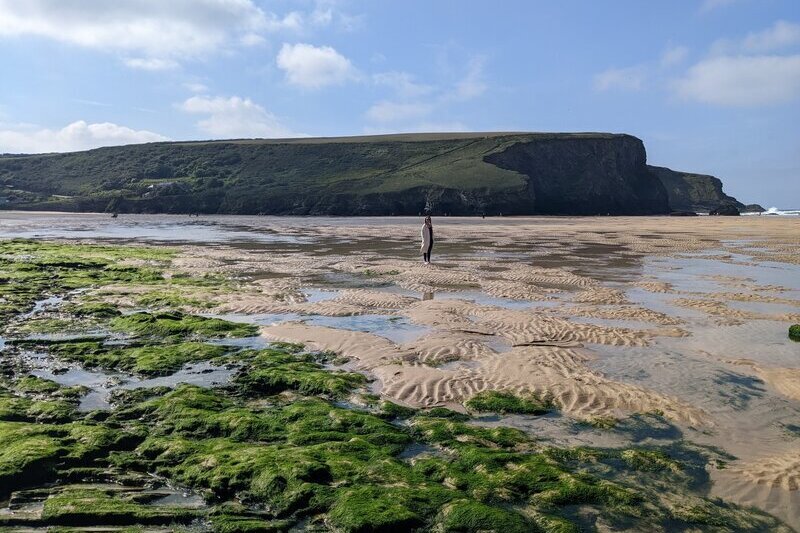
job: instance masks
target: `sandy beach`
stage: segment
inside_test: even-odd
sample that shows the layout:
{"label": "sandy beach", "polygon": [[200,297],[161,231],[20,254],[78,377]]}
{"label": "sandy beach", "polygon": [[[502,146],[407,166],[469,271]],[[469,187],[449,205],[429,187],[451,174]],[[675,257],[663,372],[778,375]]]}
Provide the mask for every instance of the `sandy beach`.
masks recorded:
{"label": "sandy beach", "polygon": [[[14,215],[0,220],[0,234],[73,242],[133,240],[179,247],[169,275],[224,275],[236,280],[235,290],[187,288],[183,293],[186,311],[258,325],[262,341],[298,343],[337,355],[333,367],[365,374],[374,394],[411,408],[445,407],[466,413],[464,404],[481,391],[505,391],[548,399],[556,408],[550,416],[526,419],[517,415],[476,420],[477,424],[515,426],[546,442],[561,445],[616,446],[684,441],[716,451],[726,459],[710,470],[710,495],[768,511],[797,529],[800,525],[800,344],[787,339],[788,327],[800,319],[800,217],[597,218],[436,218],[433,263],[425,266],[418,255],[419,221],[411,218],[323,218],[213,217],[125,216],[113,222],[104,215]],[[85,296],[132,308],[148,286],[105,286]],[[630,421],[655,414],[673,429],[670,433],[646,427],[627,432]]]}

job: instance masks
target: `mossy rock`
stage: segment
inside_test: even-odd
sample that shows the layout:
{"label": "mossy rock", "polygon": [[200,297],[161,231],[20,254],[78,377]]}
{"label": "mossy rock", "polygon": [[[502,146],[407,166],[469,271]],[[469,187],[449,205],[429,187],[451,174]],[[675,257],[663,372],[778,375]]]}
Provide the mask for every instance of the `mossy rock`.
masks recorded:
{"label": "mossy rock", "polygon": [[800,341],[800,324],[795,324],[791,326],[790,327],[788,333],[789,338],[792,340],[796,341]]}
{"label": "mossy rock", "polygon": [[18,381],[15,385],[15,389],[19,392],[24,393],[43,394],[52,393],[59,390],[61,388],[59,384],[52,380],[46,379],[31,375],[28,375]]}
{"label": "mossy rock", "polygon": [[56,467],[68,451],[59,433],[50,426],[17,422],[0,422],[0,498],[5,498],[11,491],[47,481],[55,477]]}
{"label": "mossy rock", "polygon": [[50,350],[53,355],[64,360],[78,362],[88,367],[101,367],[107,369],[120,370],[146,376],[160,376],[169,375],[179,370],[187,363],[205,361],[225,355],[230,349],[224,346],[198,342],[183,342],[156,344],[119,348],[105,345],[101,342],[91,341],[76,343],[63,343],[51,346]]}
{"label": "mossy rock", "polygon": [[477,394],[468,400],[465,405],[469,410],[477,412],[488,412],[502,414],[522,414],[539,415],[547,413],[550,409],[549,404],[541,401],[533,397],[527,398],[520,397],[509,392],[497,391],[484,391]]}
{"label": "mossy rock", "polygon": [[282,349],[273,348],[241,354],[237,357],[246,363],[244,369],[233,379],[242,396],[248,397],[276,395],[289,389],[306,395],[325,395],[333,397],[341,397],[364,385],[367,380],[362,374],[340,371],[327,370],[313,360],[313,355],[288,352]]}
{"label": "mossy rock", "polygon": [[406,419],[412,417],[417,413],[417,410],[412,408],[407,407],[388,401],[382,401],[380,407],[382,416],[384,416],[390,419]]}
{"label": "mossy rock", "polygon": [[119,525],[163,525],[177,523],[188,523],[199,516],[196,510],[170,506],[158,506],[141,504],[112,490],[79,486],[66,486],[58,490],[45,500],[42,516],[42,520],[49,524],[76,526]]}
{"label": "mossy rock", "polygon": [[517,512],[498,507],[490,506],[475,501],[463,500],[450,504],[443,508],[437,520],[436,529],[444,532],[461,533],[483,532],[488,533],[529,533],[537,528],[525,517]]}
{"label": "mossy rock", "polygon": [[116,306],[112,304],[100,302],[94,302],[77,305],[67,306],[64,311],[72,315],[79,317],[112,318],[122,315],[121,312]]}
{"label": "mossy rock", "polygon": [[427,515],[447,499],[446,491],[442,489],[425,490],[421,487],[395,487],[364,486],[342,490],[328,514],[328,519],[332,526],[338,530],[349,533],[398,532],[412,531],[425,525]]}
{"label": "mossy rock", "polygon": [[218,514],[211,517],[211,522],[212,530],[216,533],[281,533],[290,531],[295,522],[294,520],[270,520],[253,516],[229,514]]}
{"label": "mossy rock", "polygon": [[258,329],[255,325],[232,322],[220,319],[186,314],[178,311],[153,313],[141,312],[114,318],[110,324],[112,329],[138,335],[157,336],[163,337],[199,335],[207,337],[244,337],[257,335]]}
{"label": "mossy rock", "polygon": [[462,413],[443,407],[435,407],[428,409],[418,411],[417,415],[421,417],[447,419],[457,421],[466,421],[470,419],[469,415]]}

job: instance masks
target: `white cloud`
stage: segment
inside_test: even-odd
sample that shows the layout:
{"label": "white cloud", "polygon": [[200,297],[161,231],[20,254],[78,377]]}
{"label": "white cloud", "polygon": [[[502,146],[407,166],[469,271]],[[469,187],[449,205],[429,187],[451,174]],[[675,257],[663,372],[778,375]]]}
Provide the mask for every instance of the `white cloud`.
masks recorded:
{"label": "white cloud", "polygon": [[120,53],[136,58],[124,61],[128,65],[135,68],[163,69],[179,60],[201,57],[238,43],[250,45],[263,41],[263,32],[295,31],[301,28],[303,17],[299,12],[292,12],[282,17],[263,10],[251,0],[142,0],[127,1],[0,0],[0,37],[36,36],[84,47]]}
{"label": "white cloud", "polygon": [[268,30],[273,31],[280,31],[284,30],[299,31],[304,27],[304,19],[303,14],[297,11],[293,11],[281,18],[273,14],[267,16],[265,25]]}
{"label": "white cloud", "polygon": [[266,39],[262,36],[256,33],[251,32],[244,35],[240,38],[240,42],[243,46],[250,47],[257,46],[265,43]]}
{"label": "white cloud", "polygon": [[454,93],[452,95],[453,99],[463,101],[469,100],[477,97],[483,94],[487,88],[483,74],[485,62],[485,57],[479,56],[471,59],[469,63],[466,75],[456,84]]}
{"label": "white cloud", "polygon": [[433,86],[417,83],[412,75],[405,72],[391,71],[375,74],[373,76],[373,81],[378,85],[387,86],[394,90],[397,95],[402,98],[415,98],[429,94],[434,90]]}
{"label": "white cloud", "polygon": [[689,53],[689,49],[684,46],[669,46],[662,55],[660,63],[662,68],[669,68],[683,63]]}
{"label": "white cloud", "polygon": [[285,71],[288,82],[295,85],[308,88],[318,88],[330,85],[340,85],[346,82],[357,78],[357,71],[349,60],[331,47],[327,46],[318,47],[304,43],[292,44],[284,43],[277,57],[277,64],[279,68]]}
{"label": "white cloud", "polygon": [[643,65],[623,68],[610,68],[594,76],[594,86],[597,91],[605,91],[614,89],[626,91],[637,91],[641,89],[644,83],[646,73]]}
{"label": "white cloud", "polygon": [[313,25],[320,26],[326,26],[330,24],[333,20],[333,9],[329,7],[318,6],[311,14],[311,21]]}
{"label": "white cloud", "polygon": [[429,115],[433,110],[433,105],[422,103],[403,103],[387,101],[383,101],[375,104],[369,108],[366,115],[369,120],[377,122],[395,122],[413,120]]}
{"label": "white cloud", "polygon": [[88,123],[80,119],[58,130],[43,128],[23,124],[7,129],[0,129],[0,153],[31,153],[62,152],[91,149],[97,147],[161,141],[165,141],[170,139],[159,134],[145,130],[137,130],[111,123]]}
{"label": "white cloud", "polygon": [[254,138],[259,137],[276,138],[304,136],[293,132],[282,125],[276,116],[248,98],[242,98],[234,96],[228,98],[220,97],[192,96],[179,105],[184,112],[208,116],[197,123],[199,130],[215,138]]}
{"label": "white cloud", "polygon": [[455,121],[440,121],[438,117],[447,108],[476,98],[484,94],[488,87],[484,79],[485,56],[474,56],[468,62],[463,77],[440,87],[417,82],[411,74],[405,72],[391,71],[373,75],[372,79],[375,84],[389,87],[393,90],[395,98],[388,100],[381,100],[371,106],[365,113],[365,117],[371,124],[364,131],[384,131],[390,123],[393,131],[463,131],[467,129],[463,123]]}
{"label": "white cloud", "polygon": [[673,86],[678,95],[684,98],[722,106],[737,106],[741,107],[771,105],[789,102],[800,97],[800,55],[782,56],[760,56],[731,56],[713,57],[700,62],[691,67],[683,78],[674,82]]}
{"label": "white cloud", "polygon": [[744,50],[757,53],[780,49],[800,44],[800,24],[795,24],[790,22],[779,20],[772,27],[760,32],[754,32],[747,35],[742,44]]}
{"label": "white cloud", "polygon": [[126,66],[137,69],[151,71],[160,71],[173,69],[179,66],[177,62],[169,59],[151,58],[129,58],[124,61]]}

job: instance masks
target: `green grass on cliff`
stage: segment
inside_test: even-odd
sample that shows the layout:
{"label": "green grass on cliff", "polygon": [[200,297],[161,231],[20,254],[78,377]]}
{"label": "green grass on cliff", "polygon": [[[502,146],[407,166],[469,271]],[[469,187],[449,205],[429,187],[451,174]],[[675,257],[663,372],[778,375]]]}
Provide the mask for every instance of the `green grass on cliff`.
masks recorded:
{"label": "green grass on cliff", "polygon": [[[251,213],[292,214],[416,214],[429,206],[431,191],[449,191],[451,196],[441,202],[443,211],[478,214],[484,211],[533,214],[535,207],[526,192],[529,177],[517,170],[526,160],[517,158],[503,168],[485,160],[521,143],[570,142],[568,150],[543,151],[554,176],[541,175],[541,187],[565,185],[583,198],[586,186],[566,183],[574,177],[592,175],[595,184],[609,180],[603,174],[613,167],[614,151],[639,150],[621,145],[629,141],[640,142],[631,136],[597,133],[556,134],[528,133],[477,133],[473,134],[418,134],[319,139],[255,140],[161,143],[102,148],[74,153],[15,156],[0,156],[0,205],[6,207],[79,211]],[[603,200],[605,206],[598,206],[596,213],[619,210],[616,200]],[[624,208],[636,213],[637,203],[627,199]],[[567,169],[568,180],[556,177]],[[619,168],[612,172],[632,173]]]}

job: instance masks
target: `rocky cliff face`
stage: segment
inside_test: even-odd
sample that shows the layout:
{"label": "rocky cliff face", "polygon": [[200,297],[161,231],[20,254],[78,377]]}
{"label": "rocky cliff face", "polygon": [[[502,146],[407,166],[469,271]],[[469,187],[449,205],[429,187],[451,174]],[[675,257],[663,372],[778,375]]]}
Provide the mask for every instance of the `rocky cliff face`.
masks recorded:
{"label": "rocky cliff face", "polygon": [[721,206],[729,204],[736,206],[740,211],[746,207],[733,197],[726,194],[722,191],[723,186],[721,180],[713,176],[676,171],[662,167],[649,166],[651,171],[662,183],[669,198],[669,205],[673,211],[709,212]]}
{"label": "rocky cliff face", "polygon": [[416,215],[423,212],[457,215],[503,214],[512,215],[618,215],[663,214],[699,203],[684,200],[698,198],[702,204],[712,193],[694,188],[685,193],[689,182],[706,183],[680,176],[695,176],[647,166],[643,142],[629,135],[594,133],[576,134],[478,133],[474,134],[417,134],[346,138],[159,143],[106,148],[75,153],[0,157],[0,208],[132,212],[327,215]]}
{"label": "rocky cliff face", "polygon": [[502,168],[521,173],[527,177],[526,195],[535,213],[556,215],[657,214],[668,212],[667,195],[660,181],[648,171],[643,143],[636,137],[621,135],[577,140],[555,138],[516,143],[503,151],[485,156],[485,160]]}

